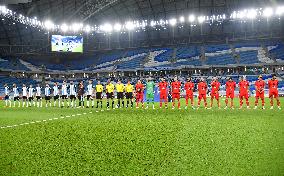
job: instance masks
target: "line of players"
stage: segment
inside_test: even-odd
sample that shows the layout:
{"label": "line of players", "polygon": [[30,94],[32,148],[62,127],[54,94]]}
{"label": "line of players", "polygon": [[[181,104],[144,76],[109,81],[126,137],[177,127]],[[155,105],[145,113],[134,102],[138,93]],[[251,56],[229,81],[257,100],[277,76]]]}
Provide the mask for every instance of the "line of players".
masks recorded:
{"label": "line of players", "polygon": [[[66,81],[64,81],[60,90],[56,82],[52,88],[47,83],[44,89],[44,98],[46,102],[46,107],[51,106],[51,97],[53,94],[53,106],[56,106],[57,102],[59,107],[64,107],[66,101],[68,107],[76,107],[76,99],[79,99],[79,107],[84,107],[84,98],[87,98],[86,107],[94,107],[96,98],[96,108],[100,107],[102,108],[103,91],[106,93],[107,101],[107,107],[109,110],[111,102],[111,108],[115,108],[114,93],[116,89],[117,95],[117,99],[118,101],[116,107],[133,107],[134,99],[136,99],[136,108],[139,108],[139,104],[142,104],[142,108],[144,108],[144,89],[146,93],[147,108],[149,107],[149,103],[152,103],[153,109],[155,109],[154,102],[155,84],[152,80],[148,79],[146,85],[143,85],[139,79],[135,87],[128,81],[126,85],[122,84],[119,80],[115,86],[110,80],[105,87],[98,81],[97,85],[94,87],[91,80],[87,86],[86,92],[82,81],[78,84],[78,88],[71,80],[69,87]],[[177,108],[180,109],[180,102],[182,87],[181,82],[175,77],[173,82],[169,84],[163,77],[158,84],[158,90],[160,94],[160,107],[161,109],[164,102],[166,109],[168,106],[168,95],[171,95],[172,101],[172,109],[176,108],[176,101],[177,103]],[[213,101],[216,100],[219,108],[220,106],[219,90],[221,85],[215,77],[211,83],[210,102],[210,108],[207,104],[207,92],[208,88],[207,84],[202,77],[197,85],[198,97],[198,102],[197,109],[203,99],[205,108],[211,109],[213,105]],[[22,88],[22,107],[35,106],[42,107],[42,94],[40,85],[38,84],[35,90],[31,84],[28,89],[24,84]],[[250,108],[249,103],[249,84],[245,76],[240,78],[240,82],[238,83],[239,91],[240,109],[242,109],[244,99],[248,109]],[[278,93],[278,81],[275,75],[273,75],[272,79],[268,81],[269,94],[271,109],[273,109],[273,99],[276,99],[278,108],[281,109]],[[226,105],[225,109],[228,108],[229,99],[231,100],[230,104],[230,108],[234,109],[235,88],[236,90],[237,84],[230,77],[226,83],[226,97],[225,101]],[[183,87],[186,93],[185,99],[186,103],[185,109],[187,109],[190,99],[191,106],[194,110],[194,96],[195,84],[190,77],[188,78]],[[262,76],[260,75],[255,83],[256,94],[255,99],[255,109],[257,108],[259,99],[262,99],[262,109],[265,109],[264,90],[266,83],[262,80]],[[15,83],[12,89],[14,100],[14,108],[16,105],[17,101],[20,108],[20,100],[18,88]],[[5,85],[5,104],[8,108],[8,102],[11,108],[10,94],[10,90],[6,83]],[[125,105],[124,96],[127,100]],[[51,94],[51,89],[54,92]],[[61,96],[58,95],[61,91]]]}

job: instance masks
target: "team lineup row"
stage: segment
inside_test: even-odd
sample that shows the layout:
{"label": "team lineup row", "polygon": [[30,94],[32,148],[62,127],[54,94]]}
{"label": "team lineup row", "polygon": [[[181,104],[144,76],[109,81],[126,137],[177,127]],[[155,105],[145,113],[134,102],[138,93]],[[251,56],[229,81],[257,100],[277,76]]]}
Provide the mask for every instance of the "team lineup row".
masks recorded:
{"label": "team lineup row", "polygon": [[[114,107],[114,92],[116,91],[118,101],[116,107],[133,107],[134,99],[136,100],[136,108],[139,108],[139,104],[142,104],[142,109],[144,106],[144,94],[146,94],[147,108],[150,102],[154,109],[154,89],[157,86],[160,100],[160,109],[164,102],[166,109],[170,98],[172,103],[172,108],[174,108],[177,100],[177,108],[180,108],[180,101],[182,88],[185,92],[186,108],[187,109],[190,99],[191,106],[194,110],[194,100],[195,83],[189,77],[183,86],[176,76],[173,81],[169,84],[163,77],[157,85],[150,79],[148,79],[145,86],[139,79],[134,87],[129,81],[124,85],[119,80],[115,86],[111,81],[108,81],[106,86],[104,86],[98,81],[95,87],[90,80],[85,92],[84,84],[82,80],[77,86],[71,81],[68,86],[66,81],[64,81],[60,89],[56,82],[52,88],[47,83],[44,89],[44,98],[46,102],[46,106],[51,106],[51,98],[53,95],[54,103],[54,107],[58,101],[58,106],[64,107],[66,101],[68,107],[76,107],[76,97],[79,101],[79,107],[84,107],[84,98],[87,98],[86,107],[90,107],[90,101],[93,108],[94,106],[94,99],[97,99],[97,108],[102,106],[103,92],[106,92],[107,104],[107,108],[110,108],[110,100],[113,109]],[[38,84],[35,90],[31,84],[29,88],[23,85],[22,90],[22,106],[27,107],[33,105],[38,107],[42,107],[42,89],[39,84]],[[240,109],[243,107],[243,100],[245,100],[247,108],[250,108],[249,103],[249,84],[245,76],[240,78],[238,85],[239,89]],[[278,108],[280,109],[280,102],[278,92],[278,81],[275,75],[268,81],[269,94],[271,109],[273,109],[273,99],[276,99]],[[262,109],[264,109],[265,102],[264,97],[265,82],[260,75],[255,83],[256,94],[255,97],[255,109],[257,108],[259,99],[262,99]],[[18,105],[20,108],[20,94],[17,85],[13,84],[11,91],[7,84],[5,84],[5,104],[8,108],[8,102],[11,108],[10,92],[13,92],[14,108],[18,100]],[[237,86],[236,82],[229,78],[225,85],[226,89],[226,97],[225,101],[226,105],[225,109],[228,108],[229,99],[231,100],[230,107],[234,108],[233,100],[235,96],[235,90]],[[207,84],[203,78],[197,83],[198,100],[197,109],[203,99],[205,108],[207,108],[207,94],[208,88]],[[210,106],[208,109],[212,108],[214,99],[217,101],[218,108],[220,108],[219,93],[221,84],[218,82],[217,78],[213,78],[211,83],[210,100]],[[125,106],[124,98],[126,98],[126,104]],[[66,99],[70,98],[70,102]]]}

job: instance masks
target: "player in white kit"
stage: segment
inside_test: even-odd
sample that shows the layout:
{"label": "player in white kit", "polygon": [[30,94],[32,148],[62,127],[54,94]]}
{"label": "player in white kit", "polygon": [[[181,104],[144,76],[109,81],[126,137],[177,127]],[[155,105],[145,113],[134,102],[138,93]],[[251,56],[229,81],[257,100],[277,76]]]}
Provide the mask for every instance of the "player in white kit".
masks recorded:
{"label": "player in white kit", "polygon": [[17,100],[18,102],[18,107],[20,107],[19,94],[18,88],[16,84],[13,84],[13,90],[14,104],[13,102],[15,108],[15,104]]}
{"label": "player in white kit", "polygon": [[41,88],[39,84],[37,84],[36,91],[36,95],[37,107],[42,107],[42,101],[41,92]]}
{"label": "player in white kit", "polygon": [[28,92],[27,88],[25,84],[23,84],[22,91],[22,107],[25,107],[25,104],[27,108],[28,106],[27,98],[28,96]]}
{"label": "player in white kit", "polygon": [[9,103],[9,107],[11,107],[10,92],[9,88],[7,84],[5,84],[4,87],[4,92],[5,98],[4,96],[5,102],[5,107],[8,107],[8,101]]}
{"label": "player in white kit", "polygon": [[32,85],[30,85],[28,91],[28,98],[29,102],[28,103],[31,108],[31,106],[32,102],[34,107],[35,106],[34,95],[34,89]]}
{"label": "player in white kit", "polygon": [[70,103],[72,108],[75,107],[76,107],[76,87],[74,83],[73,82],[72,80],[70,83],[69,89],[70,101]]}
{"label": "player in white kit", "polygon": [[60,108],[59,95],[59,91],[58,84],[56,83],[54,83],[53,90],[53,94],[54,104],[54,108],[56,106],[56,102],[58,101],[58,105]]}
{"label": "player in white kit", "polygon": [[46,84],[45,91],[45,95],[46,107],[48,107],[48,103],[49,101],[49,105],[51,108],[50,94],[50,89],[49,84]]}
{"label": "player in white kit", "polygon": [[64,106],[64,102],[66,99],[67,103],[68,108],[69,107],[69,103],[67,99],[68,95],[67,89],[67,85],[66,81],[63,81],[63,82],[61,90],[61,105],[62,109]]}
{"label": "player in white kit", "polygon": [[93,95],[94,89],[92,83],[92,81],[90,80],[88,85],[87,88],[87,108],[89,108],[90,103],[90,99],[92,102],[92,109],[94,106],[94,102]]}

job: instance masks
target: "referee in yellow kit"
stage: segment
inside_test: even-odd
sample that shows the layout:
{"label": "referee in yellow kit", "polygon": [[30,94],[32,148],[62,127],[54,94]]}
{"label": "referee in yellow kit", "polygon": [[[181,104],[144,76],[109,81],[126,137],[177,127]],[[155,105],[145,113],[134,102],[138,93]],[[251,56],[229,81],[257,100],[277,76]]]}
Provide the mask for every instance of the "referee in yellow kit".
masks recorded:
{"label": "referee in yellow kit", "polygon": [[122,100],[122,105],[124,109],[124,85],[122,84],[120,80],[119,79],[116,85],[116,89],[117,93],[118,104],[117,107],[120,108],[121,106],[121,102]]}
{"label": "referee in yellow kit", "polygon": [[98,108],[100,102],[100,106],[102,109],[102,98],[103,86],[100,81],[98,81],[96,87],[95,86],[96,92],[96,96],[97,104],[96,108]]}
{"label": "referee in yellow kit", "polygon": [[114,103],[113,96],[114,90],[114,86],[111,82],[110,80],[109,80],[106,86],[106,90],[107,100],[107,109],[109,109],[109,104],[110,98],[112,101],[112,108],[114,108]]}

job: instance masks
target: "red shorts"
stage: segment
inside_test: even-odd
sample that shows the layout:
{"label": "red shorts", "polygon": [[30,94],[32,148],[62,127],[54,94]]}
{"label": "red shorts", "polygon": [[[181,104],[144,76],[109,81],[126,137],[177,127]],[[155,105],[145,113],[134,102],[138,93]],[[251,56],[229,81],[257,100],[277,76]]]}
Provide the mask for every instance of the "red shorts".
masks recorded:
{"label": "red shorts", "polygon": [[259,98],[263,99],[264,97],[264,92],[261,93],[257,91],[256,94],[257,95],[254,97]]}
{"label": "red shorts", "polygon": [[180,99],[180,93],[173,93],[172,95],[172,99]]}
{"label": "red shorts", "polygon": [[206,94],[199,94],[198,99],[206,99]]}
{"label": "red shorts", "polygon": [[168,98],[166,93],[161,93],[160,96],[161,101],[162,100],[166,100],[167,102],[167,98]]}
{"label": "red shorts", "polygon": [[193,99],[193,94],[186,94],[185,98],[188,99]]}
{"label": "red shorts", "polygon": [[269,98],[273,97],[278,98],[279,97],[278,92],[279,91],[270,91],[269,94]]}
{"label": "red shorts", "polygon": [[249,97],[248,93],[246,92],[240,92],[239,97],[239,98],[243,98],[248,99]]}
{"label": "red shorts", "polygon": [[136,96],[136,101],[143,101],[144,96],[143,93],[137,93]]}
{"label": "red shorts", "polygon": [[226,92],[226,98],[232,98],[230,99],[234,98],[234,92]]}
{"label": "red shorts", "polygon": [[219,99],[219,93],[211,93],[211,99],[215,99],[213,98],[218,99]]}

